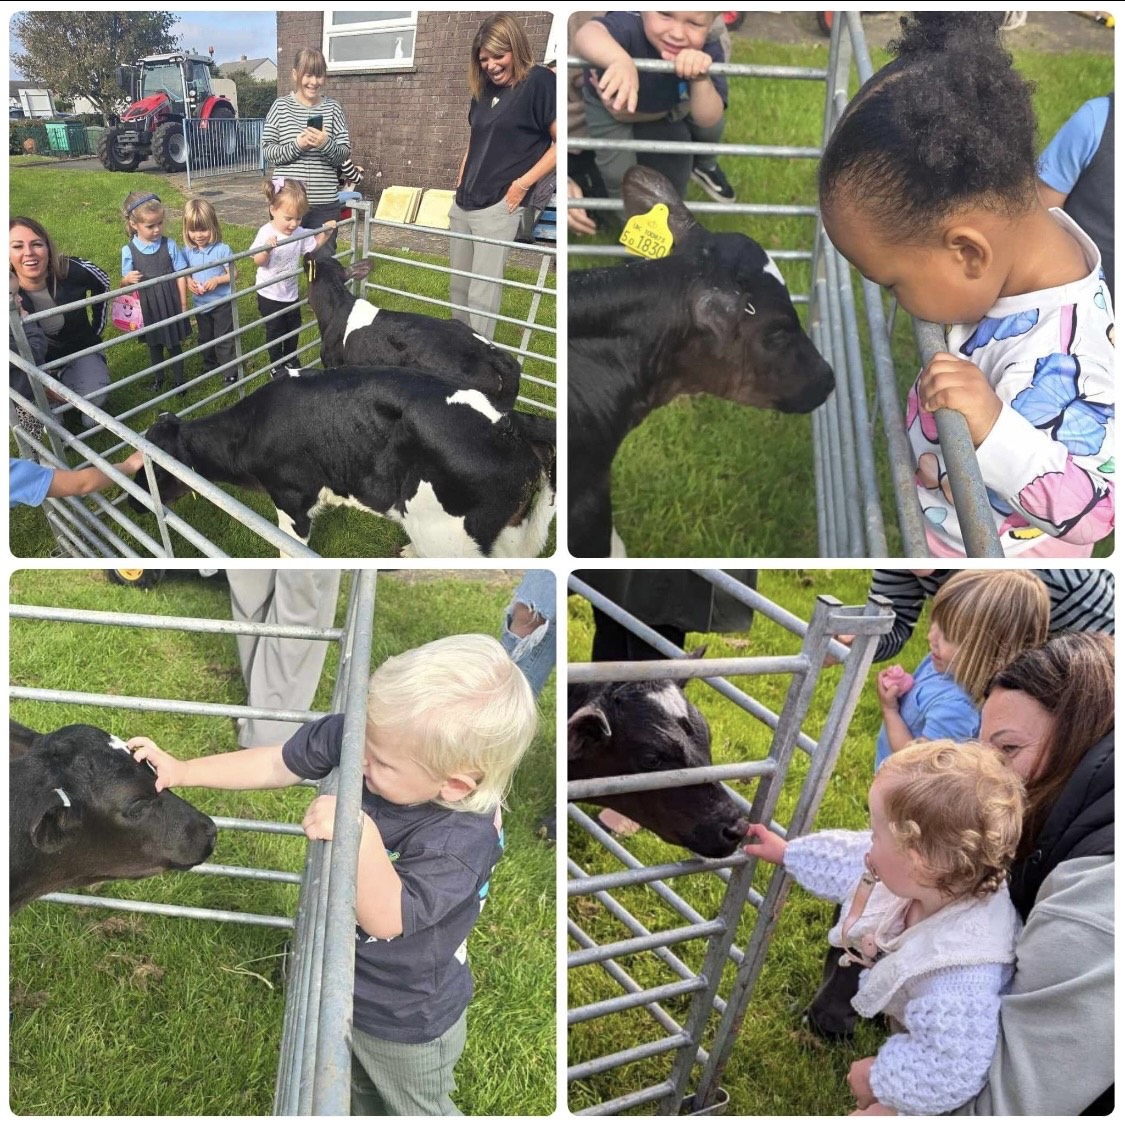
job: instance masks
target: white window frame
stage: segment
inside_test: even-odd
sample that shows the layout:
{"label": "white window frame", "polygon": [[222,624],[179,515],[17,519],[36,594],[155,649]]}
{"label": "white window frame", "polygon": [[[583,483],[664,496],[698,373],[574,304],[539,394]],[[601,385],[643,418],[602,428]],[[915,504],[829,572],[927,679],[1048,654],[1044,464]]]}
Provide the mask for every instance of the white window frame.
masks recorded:
{"label": "white window frame", "polygon": [[[408,18],[369,21],[364,23],[351,22],[335,28],[332,24],[332,8],[324,11],[322,30],[322,47],[328,73],[363,70],[399,69],[413,66],[414,56],[413,44],[416,44],[418,17],[418,10],[410,10]],[[398,59],[358,59],[345,62],[332,62],[330,49],[332,40],[377,32],[391,32],[396,31],[413,31],[411,55]]]}

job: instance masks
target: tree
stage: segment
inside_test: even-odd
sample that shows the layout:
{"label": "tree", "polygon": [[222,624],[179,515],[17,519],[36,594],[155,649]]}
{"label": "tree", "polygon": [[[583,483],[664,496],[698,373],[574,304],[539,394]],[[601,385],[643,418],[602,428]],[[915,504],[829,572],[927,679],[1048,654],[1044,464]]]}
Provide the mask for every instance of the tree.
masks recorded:
{"label": "tree", "polygon": [[243,70],[235,70],[228,75],[217,72],[216,76],[229,77],[235,84],[238,97],[238,114],[240,118],[265,118],[270,108],[278,95],[277,79],[270,81],[255,80]]}
{"label": "tree", "polygon": [[30,11],[17,14],[11,21],[12,36],[22,44],[23,50],[12,55],[11,62],[27,79],[41,84],[63,98],[87,97],[105,118],[114,111],[124,95],[114,77],[114,67],[131,63],[148,54],[168,52],[177,49],[178,37],[171,33],[179,18],[170,12],[108,11]]}

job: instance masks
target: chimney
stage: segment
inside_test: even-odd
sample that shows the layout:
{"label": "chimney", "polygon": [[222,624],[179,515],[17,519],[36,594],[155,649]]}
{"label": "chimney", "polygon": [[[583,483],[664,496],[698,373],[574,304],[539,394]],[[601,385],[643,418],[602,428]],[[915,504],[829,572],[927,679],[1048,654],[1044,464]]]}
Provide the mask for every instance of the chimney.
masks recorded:
{"label": "chimney", "polygon": [[240,61],[247,61],[247,56],[243,53],[240,57]]}

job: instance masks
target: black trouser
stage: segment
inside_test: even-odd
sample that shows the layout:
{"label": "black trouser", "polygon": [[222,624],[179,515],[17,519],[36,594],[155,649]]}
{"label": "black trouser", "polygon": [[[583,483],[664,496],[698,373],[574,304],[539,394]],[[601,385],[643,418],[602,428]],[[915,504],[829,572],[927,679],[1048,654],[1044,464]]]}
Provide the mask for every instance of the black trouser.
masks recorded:
{"label": "black trouser", "polygon": [[271,364],[276,367],[295,356],[298,340],[296,336],[282,344],[274,342],[289,333],[300,329],[301,323],[301,313],[297,302],[277,301],[264,297],[258,292],[257,301],[260,314],[264,317],[283,310],[284,314],[264,324],[269,357]]}
{"label": "black trouser", "polygon": [[[848,1037],[853,1033],[859,1016],[850,1003],[858,990],[861,965],[853,963],[841,967],[842,949],[830,945],[823,966],[821,984],[806,1010],[811,1029],[819,1035],[828,1038]],[[833,926],[840,920],[842,909],[837,905],[832,922]]]}
{"label": "black trouser", "polygon": [[[640,661],[662,659],[664,655],[625,627],[597,608],[593,608],[593,613],[595,628],[592,647],[592,662]],[[682,649],[687,633],[672,626],[650,626],[655,631]]]}
{"label": "black trouser", "polygon": [[[315,230],[324,225],[327,220],[339,221],[342,209],[339,202],[311,207],[302,219],[300,224],[306,229]],[[329,235],[327,242],[334,254],[336,250],[337,231],[333,230]]]}
{"label": "black trouser", "polygon": [[[157,343],[147,343],[151,367],[162,362],[166,357],[170,358],[182,354],[182,344],[178,343],[165,345]],[[171,370],[173,385],[178,386],[182,384],[184,377],[184,364],[182,359],[176,363],[159,371],[154,374],[154,387],[159,388],[163,384],[166,374]]]}
{"label": "black trouser", "polygon": [[[196,307],[196,320],[199,345],[209,344],[218,337],[231,333],[233,329],[233,315],[230,301],[221,301],[213,305],[203,304]],[[235,355],[234,339],[228,339],[214,343],[202,351],[202,359],[205,370],[209,372],[220,366],[233,362]],[[236,368],[232,366],[222,372],[225,378],[232,379],[238,374]]]}

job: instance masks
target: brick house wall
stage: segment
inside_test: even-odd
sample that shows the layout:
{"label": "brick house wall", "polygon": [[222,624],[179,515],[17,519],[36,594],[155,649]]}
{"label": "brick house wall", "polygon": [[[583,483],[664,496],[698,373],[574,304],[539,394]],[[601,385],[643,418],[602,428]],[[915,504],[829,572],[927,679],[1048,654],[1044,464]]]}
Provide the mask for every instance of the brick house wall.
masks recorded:
{"label": "brick house wall", "polygon": [[[487,11],[457,12],[419,11],[413,64],[403,69],[329,74],[323,91],[343,105],[351,137],[353,160],[366,169],[362,193],[375,199],[385,185],[452,189],[469,137],[467,117],[470,99],[467,77],[471,41],[483,19],[494,13]],[[277,64],[280,93],[289,92],[295,52],[306,46],[322,47],[324,18],[321,12],[277,11]],[[516,12],[527,32],[535,58],[541,62],[551,26],[550,12]]]}

